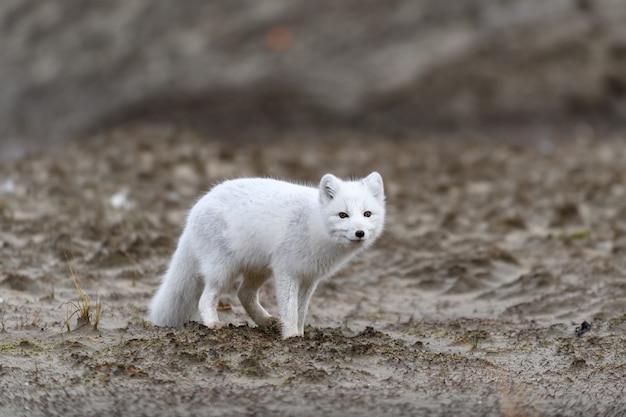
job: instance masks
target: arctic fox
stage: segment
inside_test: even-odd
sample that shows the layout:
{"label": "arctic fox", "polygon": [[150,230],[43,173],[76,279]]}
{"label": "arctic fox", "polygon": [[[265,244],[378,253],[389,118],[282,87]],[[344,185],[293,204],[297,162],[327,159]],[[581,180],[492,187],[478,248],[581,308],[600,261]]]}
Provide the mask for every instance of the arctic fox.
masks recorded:
{"label": "arctic fox", "polygon": [[[304,323],[310,299],[319,281],[332,275],[350,258],[373,243],[382,233],[385,216],[385,197],[382,177],[376,171],[362,179],[345,182],[331,174],[323,175],[318,188],[310,187],[272,179],[256,178],[244,178],[226,181],[216,186],[199,200],[189,213],[187,222],[163,280],[150,306],[150,319],[154,325],[177,327],[190,320],[198,310],[203,323],[210,328],[219,328],[225,325],[219,319],[217,310],[220,293],[241,274],[243,279],[238,291],[238,297],[245,310],[258,326],[281,325],[283,339],[304,334]],[[271,275],[274,280],[280,321],[270,315],[259,303],[258,291]]]}

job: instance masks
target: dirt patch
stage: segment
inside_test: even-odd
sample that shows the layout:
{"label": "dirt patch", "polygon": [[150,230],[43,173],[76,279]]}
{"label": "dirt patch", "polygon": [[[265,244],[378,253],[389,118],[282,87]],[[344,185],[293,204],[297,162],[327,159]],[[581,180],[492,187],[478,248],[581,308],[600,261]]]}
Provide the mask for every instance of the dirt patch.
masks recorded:
{"label": "dirt patch", "polygon": [[[623,132],[599,138],[572,137],[564,140],[505,141],[500,138],[461,141],[438,138],[359,135],[349,132],[283,135],[272,140],[231,142],[156,125],[123,129],[49,153],[0,164],[0,415],[24,416],[75,415],[359,415],[456,415],[507,416],[544,415],[623,416],[626,369],[626,257],[626,148]],[[385,180],[388,204],[387,230],[375,247],[349,264],[339,275],[321,285],[313,298],[304,338],[281,341],[278,333],[254,328],[232,293],[226,295],[220,312],[229,327],[213,332],[194,322],[181,329],[155,328],[145,321],[147,306],[171,255],[188,209],[199,195],[221,179],[252,174],[317,182],[326,171],[342,176],[361,176],[378,169]],[[75,317],[66,322],[80,301],[69,266],[90,299],[93,319],[97,299],[102,307],[96,330],[89,323],[77,329]],[[264,288],[261,302],[274,311],[273,289]]]}

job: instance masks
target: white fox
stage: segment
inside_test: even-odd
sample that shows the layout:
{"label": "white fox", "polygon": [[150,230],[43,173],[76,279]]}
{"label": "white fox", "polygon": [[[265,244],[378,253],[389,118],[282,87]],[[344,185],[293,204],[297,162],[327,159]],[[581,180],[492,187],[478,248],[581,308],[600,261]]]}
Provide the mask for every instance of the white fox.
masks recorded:
{"label": "white fox", "polygon": [[[385,216],[385,201],[383,179],[376,171],[362,179],[351,181],[343,181],[331,174],[324,175],[318,188],[310,187],[271,179],[247,178],[226,181],[218,185],[199,200],[189,213],[186,225],[162,283],[150,305],[150,319],[154,325],[178,327],[189,321],[199,309],[201,319],[206,327],[217,328],[224,326],[218,316],[217,310],[220,293],[238,276],[244,275],[238,291],[238,298],[249,315],[258,326],[281,325],[283,339],[304,334],[304,322],[311,297],[319,281],[332,275],[350,258],[373,243],[382,233]],[[271,275],[274,279],[280,322],[266,311],[259,302],[258,291]]]}

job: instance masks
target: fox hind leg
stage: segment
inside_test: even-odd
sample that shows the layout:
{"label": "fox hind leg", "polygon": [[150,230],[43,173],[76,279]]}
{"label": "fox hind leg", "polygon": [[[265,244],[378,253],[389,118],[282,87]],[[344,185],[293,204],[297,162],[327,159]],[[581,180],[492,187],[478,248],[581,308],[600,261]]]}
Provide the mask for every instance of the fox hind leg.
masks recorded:
{"label": "fox hind leg", "polygon": [[281,323],[278,319],[270,315],[263,307],[260,303],[258,295],[260,289],[266,282],[270,275],[270,270],[265,271],[244,271],[243,275],[244,279],[238,291],[238,297],[242,305],[247,313],[258,326],[263,327],[272,327],[277,326]]}
{"label": "fox hind leg", "polygon": [[210,263],[206,262],[201,265],[201,271],[204,278],[205,286],[199,300],[198,307],[203,324],[208,327],[214,329],[218,329],[224,327],[224,323],[220,321],[217,310],[219,302],[219,298],[223,289],[233,276],[221,268],[217,268]]}
{"label": "fox hind leg", "polygon": [[206,285],[199,301],[199,309],[203,324],[207,327],[213,329],[218,329],[226,326],[224,322],[220,321],[217,311],[219,301],[220,291],[216,291],[216,288]]}

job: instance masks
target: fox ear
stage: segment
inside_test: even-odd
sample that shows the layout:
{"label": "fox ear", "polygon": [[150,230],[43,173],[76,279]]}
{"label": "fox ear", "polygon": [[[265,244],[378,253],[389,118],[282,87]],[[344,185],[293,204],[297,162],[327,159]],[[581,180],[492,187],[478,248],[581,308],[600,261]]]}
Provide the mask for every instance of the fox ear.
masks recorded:
{"label": "fox ear", "polygon": [[338,191],[341,180],[333,175],[331,174],[327,174],[322,177],[319,185],[320,201],[324,202],[328,202],[334,198]]}
{"label": "fox ear", "polygon": [[376,198],[380,201],[384,201],[385,198],[384,193],[384,188],[383,181],[381,175],[377,172],[373,172],[363,179],[363,183],[366,184],[374,196]]}

